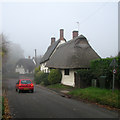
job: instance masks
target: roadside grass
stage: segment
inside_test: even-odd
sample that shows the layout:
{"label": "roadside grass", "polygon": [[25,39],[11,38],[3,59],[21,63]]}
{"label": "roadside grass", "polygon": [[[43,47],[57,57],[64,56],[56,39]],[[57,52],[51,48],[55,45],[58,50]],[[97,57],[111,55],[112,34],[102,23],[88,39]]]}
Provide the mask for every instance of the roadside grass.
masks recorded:
{"label": "roadside grass", "polygon": [[5,109],[4,102],[4,97],[2,97],[2,115],[6,114],[5,113]]}
{"label": "roadside grass", "polygon": [[3,94],[2,99],[2,120],[8,120],[12,118],[12,116],[10,114],[9,105],[8,104],[8,100],[5,94],[4,96]]}
{"label": "roadside grass", "polygon": [[111,91],[113,90],[103,89],[92,87],[88,87],[90,88],[83,88],[85,89],[77,88],[69,92],[68,94],[73,96],[76,97],[86,100],[93,102],[96,102],[103,105],[109,105],[111,107],[119,108],[120,110],[120,100],[119,102],[120,95],[120,91],[118,90],[113,91],[115,92]]}
{"label": "roadside grass", "polygon": [[62,90],[65,89],[73,89],[73,87],[69,86],[63,85],[61,83],[55,84],[54,84],[46,86],[49,88],[61,90],[62,88]]}

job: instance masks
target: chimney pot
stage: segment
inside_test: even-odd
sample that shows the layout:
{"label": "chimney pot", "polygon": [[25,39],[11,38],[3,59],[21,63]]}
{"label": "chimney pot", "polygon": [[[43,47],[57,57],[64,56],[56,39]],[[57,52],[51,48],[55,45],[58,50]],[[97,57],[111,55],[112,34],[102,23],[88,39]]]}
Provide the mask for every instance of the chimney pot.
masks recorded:
{"label": "chimney pot", "polygon": [[60,29],[60,40],[64,40],[64,29]]}
{"label": "chimney pot", "polygon": [[73,39],[78,36],[78,31],[73,31]]}
{"label": "chimney pot", "polygon": [[52,37],[51,40],[51,46],[55,41],[55,37]]}

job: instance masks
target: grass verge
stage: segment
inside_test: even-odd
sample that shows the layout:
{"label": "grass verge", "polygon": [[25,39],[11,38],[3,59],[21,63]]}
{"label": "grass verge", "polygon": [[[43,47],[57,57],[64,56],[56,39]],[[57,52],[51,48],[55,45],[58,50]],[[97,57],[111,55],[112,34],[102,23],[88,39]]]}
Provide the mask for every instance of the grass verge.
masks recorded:
{"label": "grass verge", "polygon": [[5,109],[4,102],[4,97],[2,97],[2,115],[6,114],[5,113]]}
{"label": "grass verge", "polygon": [[91,87],[87,88],[83,88],[85,89],[77,88],[69,92],[68,94],[79,98],[93,102],[96,102],[103,105],[109,105],[111,107],[119,108],[120,110],[120,100],[119,102],[120,95],[120,91],[116,90],[113,92],[112,90],[104,89],[97,88]]}
{"label": "grass verge", "polygon": [[10,114],[10,112],[8,102],[8,98],[7,100],[6,94],[7,93],[3,92],[2,101],[2,119],[5,120],[11,119],[12,117]]}
{"label": "grass verge", "polygon": [[62,90],[61,89],[63,90],[64,89],[73,89],[73,87],[69,86],[62,85],[61,83],[57,83],[59,84],[54,84],[46,86],[49,88]]}

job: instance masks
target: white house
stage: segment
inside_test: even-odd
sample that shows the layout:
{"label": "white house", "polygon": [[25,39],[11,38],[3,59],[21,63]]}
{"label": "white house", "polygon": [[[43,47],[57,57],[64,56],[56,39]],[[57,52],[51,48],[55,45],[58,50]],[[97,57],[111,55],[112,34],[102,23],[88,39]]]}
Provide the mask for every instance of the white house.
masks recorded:
{"label": "white house", "polygon": [[44,73],[49,73],[50,72],[48,68],[49,67],[46,67],[47,62],[49,61],[51,57],[55,52],[58,46],[66,42],[65,38],[64,37],[64,30],[62,29],[60,29],[60,40],[59,38],[56,42],[55,39],[55,37],[52,37],[51,40],[51,45],[50,45],[45,53],[40,61],[41,72],[42,71],[46,72]]}
{"label": "white house", "polygon": [[29,74],[34,72],[34,67],[35,69],[36,64],[34,60],[35,59],[31,59],[29,58],[27,59],[20,59],[16,64],[15,68],[15,72],[18,72],[20,74]]}
{"label": "white house", "polygon": [[77,69],[86,69],[90,68],[90,61],[92,60],[99,59],[100,57],[92,48],[89,44],[86,38],[82,35],[78,36],[78,32],[77,31],[73,31],[73,39],[61,45],[57,48],[55,52],[52,56],[50,60],[47,62],[46,66],[50,68],[55,68],[60,69],[62,74],[62,78],[61,83],[65,85],[72,86],[74,87],[75,85],[75,73]]}

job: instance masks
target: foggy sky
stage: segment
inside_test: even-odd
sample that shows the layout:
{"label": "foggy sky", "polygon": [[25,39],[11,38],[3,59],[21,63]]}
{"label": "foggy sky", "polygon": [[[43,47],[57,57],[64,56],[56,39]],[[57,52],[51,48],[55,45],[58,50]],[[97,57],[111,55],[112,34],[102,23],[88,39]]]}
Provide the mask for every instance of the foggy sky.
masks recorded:
{"label": "foggy sky", "polygon": [[59,38],[59,31],[61,28],[64,29],[64,36],[67,41],[71,39],[72,39],[72,31],[74,30],[78,30],[78,26],[76,22],[79,22],[79,34],[83,34],[88,40],[93,49],[102,57],[105,57],[116,56],[118,52],[118,3],[116,2],[60,2],[47,2],[37,3],[33,2],[33,3],[29,2],[23,3],[7,2],[2,4],[2,25],[3,33],[7,34],[9,40],[21,45],[21,46],[24,50],[24,54],[26,57],[30,55],[31,57],[34,56],[34,49],[37,49],[37,55],[43,55],[46,51],[49,45],[50,45],[50,41],[51,37],[56,37],[56,40],[60,39]]}

